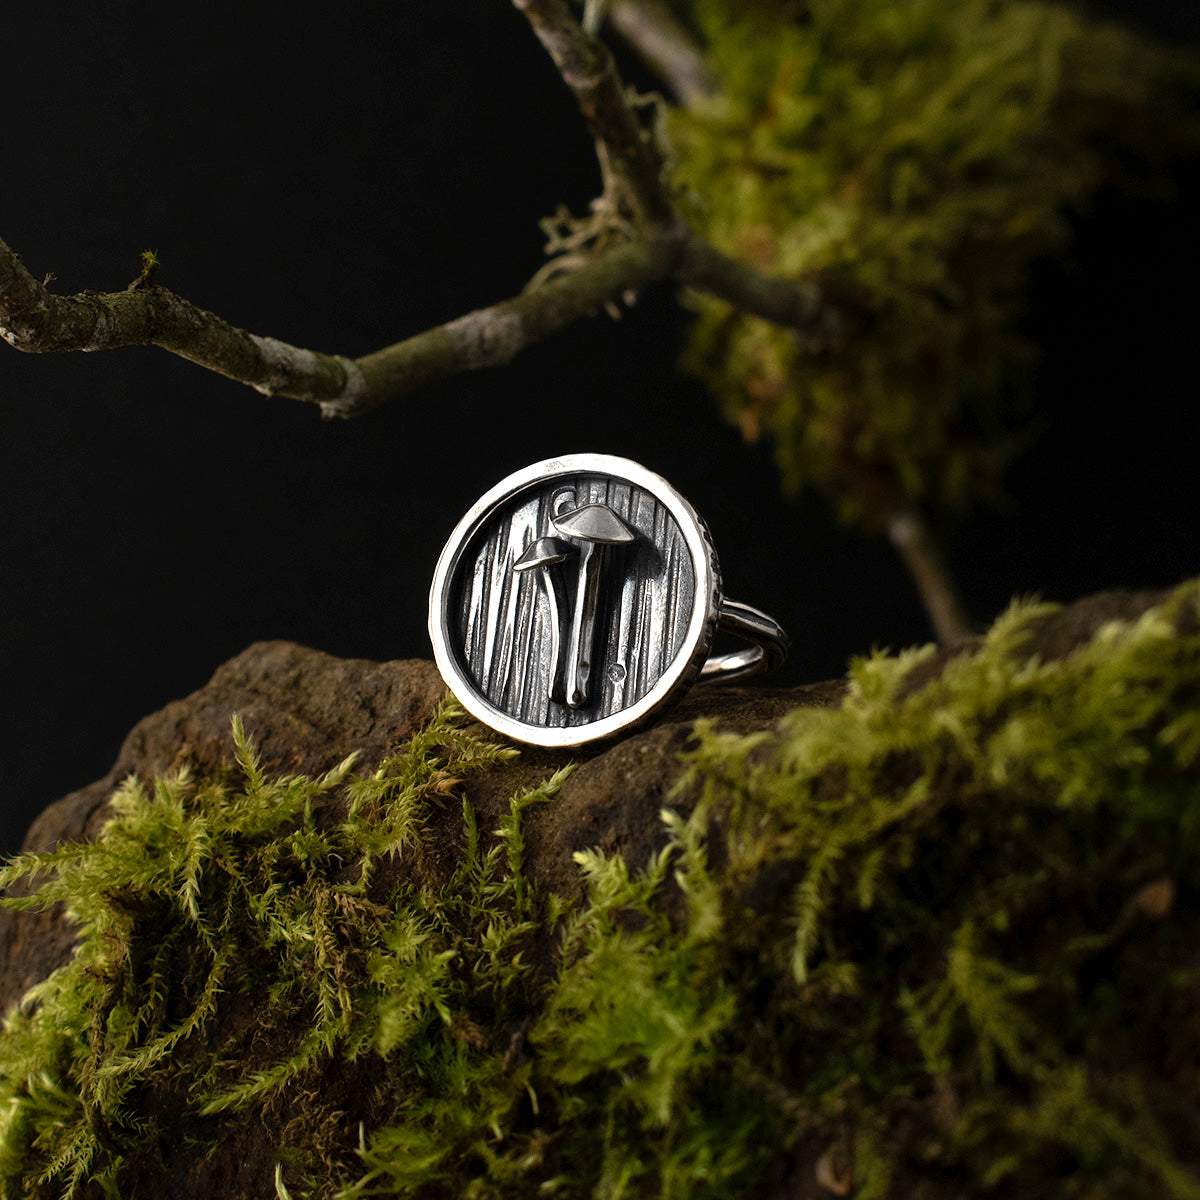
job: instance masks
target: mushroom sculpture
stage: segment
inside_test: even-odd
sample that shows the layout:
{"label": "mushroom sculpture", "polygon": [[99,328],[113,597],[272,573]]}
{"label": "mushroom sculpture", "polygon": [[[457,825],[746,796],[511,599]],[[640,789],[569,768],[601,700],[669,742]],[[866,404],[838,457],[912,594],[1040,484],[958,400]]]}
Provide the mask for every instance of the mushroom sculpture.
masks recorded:
{"label": "mushroom sculpture", "polygon": [[513,570],[519,573],[537,569],[548,609],[550,632],[550,659],[548,677],[548,699],[559,703],[563,703],[562,631],[566,608],[563,581],[553,567],[567,559],[576,549],[569,544],[554,537],[542,537],[530,543],[513,565]]}
{"label": "mushroom sculpture", "polygon": [[591,671],[599,588],[600,563],[604,546],[626,544],[638,536],[619,515],[604,503],[588,503],[552,518],[557,533],[580,543],[577,585],[567,655],[566,704],[577,709],[587,702]]}

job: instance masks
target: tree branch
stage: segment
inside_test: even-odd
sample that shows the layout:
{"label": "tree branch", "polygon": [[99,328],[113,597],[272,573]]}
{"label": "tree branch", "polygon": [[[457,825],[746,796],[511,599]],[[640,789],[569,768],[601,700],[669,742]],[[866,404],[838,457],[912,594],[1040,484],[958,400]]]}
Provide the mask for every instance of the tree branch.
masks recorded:
{"label": "tree branch", "polygon": [[[975,636],[976,632],[962,604],[956,585],[939,547],[937,539],[917,505],[906,495],[887,466],[862,460],[854,449],[854,438],[844,429],[838,447],[836,473],[840,478],[840,485],[849,489],[865,512],[869,525],[886,532],[910,576],[939,643],[944,646],[955,646]],[[837,488],[826,485],[832,501],[837,502]]]}
{"label": "tree branch", "polygon": [[151,281],[149,270],[124,292],[56,296],[30,274],[16,253],[0,239],[0,336],[23,352],[90,351],[129,345],[156,345],[265,393],[317,403],[325,416],[353,417],[437,379],[507,362],[523,348],[653,282],[668,278],[720,297],[740,309],[803,332],[817,346],[837,324],[837,308],[815,284],[769,278],[728,257],[689,231],[675,212],[662,176],[663,160],[632,109],[608,49],[579,26],[563,0],[511,0],[527,18],[573,92],[598,146],[607,184],[628,207],[633,220],[614,230],[623,239],[612,249],[601,239],[544,284],[357,359],[313,351],[247,332]]}
{"label": "tree branch", "polygon": [[831,303],[827,287],[805,280],[792,280],[764,275],[748,265],[725,254],[690,231],[681,241],[681,251],[674,273],[676,279],[687,286],[723,299],[739,310],[808,335],[808,349],[815,350],[839,335],[847,320],[857,309],[848,299],[837,304]]}
{"label": "tree branch", "polygon": [[630,292],[667,277],[676,254],[673,238],[661,236],[630,242],[595,255],[578,268],[535,289],[428,330],[356,360],[307,350],[247,332],[159,286],[142,286],[115,293],[86,292],[72,297],[56,296],[30,274],[16,254],[0,240],[0,335],[17,349],[31,353],[78,350],[91,351],[130,345],[154,344],[264,392],[317,403],[326,417],[353,417],[437,379],[508,362],[519,351]]}
{"label": "tree branch", "polygon": [[[726,255],[690,231],[676,211],[665,181],[663,158],[637,120],[608,49],[580,26],[563,0],[511,0],[515,7],[524,13],[569,86],[597,143],[602,165],[618,173],[621,184],[641,207],[642,218],[632,236],[649,227],[672,231],[680,250],[671,273],[686,286],[721,297],[741,310],[804,333],[808,350],[818,349],[840,333],[850,315],[862,315],[851,297],[841,297],[833,304],[827,288],[811,282],[769,277]],[[610,12],[614,22],[625,9],[627,22],[641,21],[645,29],[656,22],[696,66],[703,67],[698,46],[657,0],[617,0]]]}
{"label": "tree branch", "polygon": [[31,275],[17,254],[0,239],[0,337],[22,352],[93,351],[132,345],[156,345],[267,394],[278,394],[319,403],[355,403],[365,387],[361,373],[351,359],[301,349],[277,340],[248,333],[159,285],[135,285],[124,291],[112,293],[85,292],[69,297],[55,295]]}
{"label": "tree branch", "polygon": [[905,506],[895,512],[886,523],[887,533],[914,581],[939,643],[944,646],[955,646],[975,636],[975,632],[961,604],[956,587],[932,535],[924,520],[915,508]]}
{"label": "tree branch", "polygon": [[694,108],[717,92],[716,82],[706,66],[702,48],[662,0],[614,0],[608,17],[616,30],[633,48],[643,60],[671,89],[684,107]]}
{"label": "tree branch", "polygon": [[508,300],[475,311],[357,360],[367,385],[362,398],[349,408],[324,403],[326,415],[353,416],[388,399],[452,374],[504,364],[525,348],[583,317],[595,313],[606,304],[668,276],[674,255],[674,241],[666,236],[625,243],[612,250],[596,253],[582,266]]}
{"label": "tree branch", "polygon": [[636,224],[643,228],[673,224],[677,218],[663,180],[663,160],[648,138],[627,100],[624,87],[607,46],[584,31],[563,0],[511,0],[516,8],[523,13],[572,92],[596,144],[607,191],[614,187],[620,199],[625,201]]}

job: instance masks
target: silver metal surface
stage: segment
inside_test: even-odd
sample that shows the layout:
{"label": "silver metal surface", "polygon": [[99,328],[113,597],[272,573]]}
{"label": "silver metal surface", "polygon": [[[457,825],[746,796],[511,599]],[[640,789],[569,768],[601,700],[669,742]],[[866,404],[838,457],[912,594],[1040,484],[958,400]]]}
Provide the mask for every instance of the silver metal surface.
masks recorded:
{"label": "silver metal surface", "polygon": [[754,643],[744,649],[708,657],[701,671],[701,679],[707,682],[731,682],[779,667],[785,661],[790,643],[788,637],[778,622],[755,607],[735,601],[722,600],[718,624],[718,629]]}
{"label": "silver metal surface", "polygon": [[[611,736],[658,715],[699,677],[719,681],[743,678],[783,661],[788,641],[778,623],[752,607],[723,599],[717,560],[706,526],[688,502],[661,477],[628,459],[579,453],[534,464],[496,484],[461,520],[441,554],[431,589],[429,627],[438,668],[463,706],[480,720],[515,739],[543,746],[571,746]],[[753,642],[748,649],[708,659],[717,628]]]}
{"label": "silver metal surface", "polygon": [[593,502],[552,518],[555,529],[563,536],[577,541],[581,546],[567,661],[566,702],[571,708],[581,708],[586,704],[595,642],[595,627],[599,594],[600,566],[606,546],[622,546],[636,540],[637,535],[616,512],[605,504]]}

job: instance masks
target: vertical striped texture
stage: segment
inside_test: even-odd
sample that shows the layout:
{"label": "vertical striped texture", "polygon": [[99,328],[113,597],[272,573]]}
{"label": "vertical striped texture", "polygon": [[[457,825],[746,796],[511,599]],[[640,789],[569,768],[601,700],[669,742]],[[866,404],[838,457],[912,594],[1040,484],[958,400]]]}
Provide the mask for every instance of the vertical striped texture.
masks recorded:
{"label": "vertical striped texture", "polygon": [[[680,529],[669,511],[651,494],[620,479],[596,474],[557,478],[538,490],[523,492],[493,514],[460,559],[452,590],[460,617],[455,648],[465,672],[493,705],[527,724],[556,727],[586,724],[623,710],[648,692],[680,650],[695,595],[695,571]],[[557,571],[564,583],[567,622],[576,596],[578,561],[576,555],[555,566],[514,573],[512,566],[532,541],[555,533],[551,515],[592,502],[606,503],[640,536],[627,546],[601,546],[599,603],[589,700],[579,711],[548,700],[551,668],[549,614],[540,572]]]}

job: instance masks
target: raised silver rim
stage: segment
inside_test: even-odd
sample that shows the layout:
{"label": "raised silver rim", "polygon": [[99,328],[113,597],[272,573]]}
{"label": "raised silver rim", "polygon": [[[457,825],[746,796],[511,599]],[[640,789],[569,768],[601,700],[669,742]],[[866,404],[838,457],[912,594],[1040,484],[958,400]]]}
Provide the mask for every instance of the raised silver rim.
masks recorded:
{"label": "raised silver rim", "polygon": [[[669,704],[698,678],[707,658],[722,609],[721,579],[717,558],[706,525],[688,501],[661,476],[628,459],[604,454],[582,453],[544,460],[514,472],[486,492],[458,522],[439,558],[430,592],[429,631],[437,665],[446,683],[467,712],[499,732],[520,741],[544,747],[569,747],[611,737],[646,721]],[[693,606],[680,650],[650,690],[627,708],[584,725],[561,727],[534,725],[516,719],[489,703],[465,674],[452,647],[449,631],[458,615],[448,611],[451,586],[463,552],[493,510],[519,492],[537,486],[558,475],[593,473],[618,477],[652,494],[675,518],[691,557],[696,582]]]}

